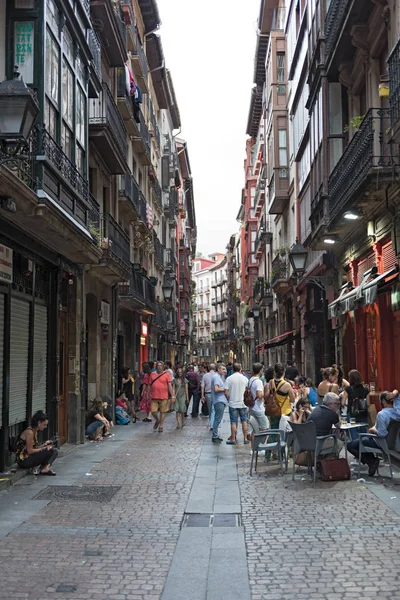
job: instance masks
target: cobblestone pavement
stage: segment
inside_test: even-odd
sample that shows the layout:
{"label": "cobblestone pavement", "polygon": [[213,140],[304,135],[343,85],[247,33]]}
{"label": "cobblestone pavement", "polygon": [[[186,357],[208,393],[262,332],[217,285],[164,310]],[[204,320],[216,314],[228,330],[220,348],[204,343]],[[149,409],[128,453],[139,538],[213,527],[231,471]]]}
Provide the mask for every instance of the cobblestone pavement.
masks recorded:
{"label": "cobblestone pavement", "polygon": [[[71,478],[67,483],[76,485],[121,486],[109,503],[71,501],[51,502],[0,541],[0,598],[40,600],[55,599],[76,600],[159,600],[180,531],[180,527],[205,433],[205,419],[190,423],[181,431],[175,430],[174,416],[170,415],[167,419],[163,434],[153,433],[151,424],[139,423],[128,426],[133,436],[110,456],[89,469],[91,474]],[[44,478],[37,478],[35,494],[48,485],[55,485],[65,480]],[[76,592],[55,592],[59,585],[76,586]],[[61,463],[71,460],[77,449],[55,466],[63,478]],[[15,486],[8,494],[11,504],[19,486]],[[21,481],[34,480],[31,475]],[[116,438],[122,429],[116,428]],[[112,440],[102,443],[112,445]]]}
{"label": "cobblestone pavement", "polygon": [[[190,420],[182,431],[175,430],[174,416],[169,414],[163,434],[153,433],[150,426],[143,423],[117,428],[115,437],[100,445],[90,444],[75,449],[67,456],[56,463],[58,476],[53,478],[27,476],[0,497],[0,599],[51,600],[161,600],[181,531],[182,520],[191,494],[201,451],[204,458],[197,471],[197,481],[207,485],[206,467],[214,460],[221,466],[228,453],[236,454],[250,586],[253,600],[375,600],[400,599],[400,572],[399,567],[400,515],[387,506],[399,488],[386,489],[389,500],[381,501],[366,485],[355,482],[318,483],[314,486],[303,472],[293,484],[290,475],[280,476],[275,466],[260,461],[257,475],[249,476],[250,446],[214,447],[204,455],[204,441],[207,437],[206,419]],[[56,485],[77,486],[79,491],[91,485],[101,492],[103,486],[116,494],[108,501],[61,499],[44,499],[40,495],[47,487]],[[179,598],[184,597],[185,575],[183,570]],[[225,561],[234,559],[235,548],[231,557],[222,549]],[[210,563],[214,581],[218,565]],[[202,597],[207,600],[215,597],[209,591]],[[230,600],[240,596],[229,594]]]}
{"label": "cobblestone pavement", "polygon": [[[243,521],[247,550],[249,577],[253,600],[392,600],[400,598],[399,546],[400,542],[400,516],[390,509],[368,489],[369,483],[361,484],[355,480],[331,483],[318,481],[315,485],[310,481],[305,468],[298,472],[294,483],[289,474],[281,477],[276,467],[260,460],[257,474],[249,477],[249,453],[244,447],[236,446]],[[400,489],[393,488],[388,499],[397,500],[396,494]]]}

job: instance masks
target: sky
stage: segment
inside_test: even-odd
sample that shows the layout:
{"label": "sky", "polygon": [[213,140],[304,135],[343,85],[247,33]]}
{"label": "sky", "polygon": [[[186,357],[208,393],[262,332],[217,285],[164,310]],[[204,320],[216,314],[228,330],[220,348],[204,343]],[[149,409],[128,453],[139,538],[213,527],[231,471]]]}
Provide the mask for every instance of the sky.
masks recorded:
{"label": "sky", "polygon": [[171,72],[182,122],[182,136],[187,142],[193,178],[197,229],[197,250],[205,255],[216,251],[224,252],[231,234],[237,232],[239,228],[236,218],[240,207],[242,189],[244,185],[244,168],[246,130],[253,77],[257,24],[260,0],[157,0],[162,23],[160,31],[166,66]]}

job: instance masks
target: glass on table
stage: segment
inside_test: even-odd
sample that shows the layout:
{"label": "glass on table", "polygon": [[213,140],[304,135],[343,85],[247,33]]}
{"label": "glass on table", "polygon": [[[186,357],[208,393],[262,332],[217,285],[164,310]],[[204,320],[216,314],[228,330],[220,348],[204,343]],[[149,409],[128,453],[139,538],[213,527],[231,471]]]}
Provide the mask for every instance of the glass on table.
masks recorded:
{"label": "glass on table", "polygon": [[347,425],[347,419],[346,415],[341,415],[341,425]]}
{"label": "glass on table", "polygon": [[355,423],[356,425],[356,419],[354,418],[350,418],[350,424],[354,425]]}

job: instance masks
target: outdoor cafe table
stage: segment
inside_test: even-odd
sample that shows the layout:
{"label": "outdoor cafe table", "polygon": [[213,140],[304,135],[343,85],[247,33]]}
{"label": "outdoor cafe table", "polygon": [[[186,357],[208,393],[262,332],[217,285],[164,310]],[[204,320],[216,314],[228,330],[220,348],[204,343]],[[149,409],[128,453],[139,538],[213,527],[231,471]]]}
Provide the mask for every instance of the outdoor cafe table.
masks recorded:
{"label": "outdoor cafe table", "polygon": [[343,439],[345,447],[345,455],[346,461],[348,457],[347,448],[347,442],[352,440],[350,433],[347,433],[352,429],[357,429],[363,427],[365,427],[368,431],[368,423],[347,423],[345,424],[341,423],[339,428],[342,433],[343,431]]}

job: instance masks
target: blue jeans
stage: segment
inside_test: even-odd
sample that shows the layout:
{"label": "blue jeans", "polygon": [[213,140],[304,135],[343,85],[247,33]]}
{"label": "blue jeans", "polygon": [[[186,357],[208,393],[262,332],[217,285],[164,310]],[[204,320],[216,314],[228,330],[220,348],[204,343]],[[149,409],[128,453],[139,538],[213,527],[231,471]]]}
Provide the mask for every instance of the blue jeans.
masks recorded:
{"label": "blue jeans", "polygon": [[212,399],[211,392],[206,392],[205,395],[206,400],[208,408],[209,416],[209,427],[212,428],[213,426],[215,414],[214,407],[212,401]]}
{"label": "blue jeans", "polygon": [[218,402],[213,404],[213,408],[215,412],[214,420],[213,425],[213,431],[212,438],[218,438],[218,432],[220,424],[222,420],[225,408],[226,405],[222,402]]}
{"label": "blue jeans", "polygon": [[98,432],[96,430],[104,426],[104,423],[103,423],[99,421],[95,421],[86,427],[85,434],[88,436],[90,436]]}

